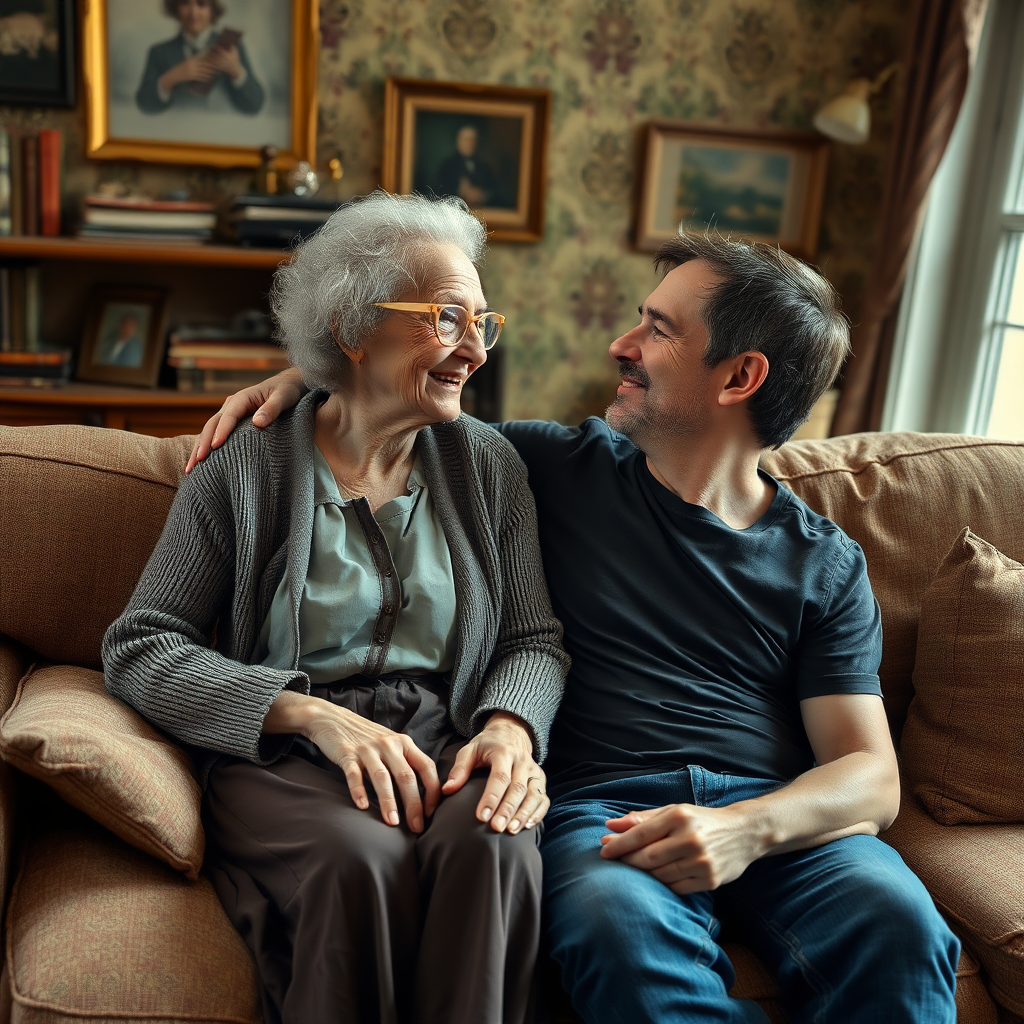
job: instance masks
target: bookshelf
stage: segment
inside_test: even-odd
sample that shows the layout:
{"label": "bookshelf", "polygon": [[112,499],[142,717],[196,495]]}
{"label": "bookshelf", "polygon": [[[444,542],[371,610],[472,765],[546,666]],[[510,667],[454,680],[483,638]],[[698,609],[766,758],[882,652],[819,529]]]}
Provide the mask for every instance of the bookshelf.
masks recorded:
{"label": "bookshelf", "polygon": [[[0,236],[0,262],[40,264],[42,277],[44,340],[77,350],[90,291],[100,284],[151,285],[170,289],[170,320],[188,321],[228,316],[239,308],[266,308],[266,297],[274,269],[289,258],[288,251],[224,245],[157,244],[58,237]],[[172,388],[149,389],[73,382],[63,387],[51,389],[3,387],[0,391],[0,425],[79,424],[117,428],[158,436],[195,433],[224,400],[224,394],[180,392]]]}

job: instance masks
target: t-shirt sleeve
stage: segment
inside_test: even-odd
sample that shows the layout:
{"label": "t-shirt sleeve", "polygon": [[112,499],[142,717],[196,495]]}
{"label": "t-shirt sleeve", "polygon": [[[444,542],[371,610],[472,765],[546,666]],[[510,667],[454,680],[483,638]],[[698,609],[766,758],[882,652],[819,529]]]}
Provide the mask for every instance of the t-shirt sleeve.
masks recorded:
{"label": "t-shirt sleeve", "polygon": [[881,624],[879,608],[871,589],[862,549],[852,540],[837,564],[817,619],[801,640],[797,677],[797,699],[837,694],[882,694],[878,673],[881,656]]}
{"label": "t-shirt sleeve", "polygon": [[579,444],[581,437],[580,427],[568,427],[555,422],[530,420],[490,424],[511,442],[527,467],[531,487],[535,489],[560,467],[564,460]]}

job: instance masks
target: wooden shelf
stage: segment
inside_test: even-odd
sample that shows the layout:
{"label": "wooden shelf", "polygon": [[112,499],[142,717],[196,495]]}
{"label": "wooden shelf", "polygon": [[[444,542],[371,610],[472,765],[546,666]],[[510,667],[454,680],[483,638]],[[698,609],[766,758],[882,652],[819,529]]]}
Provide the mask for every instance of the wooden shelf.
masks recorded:
{"label": "wooden shelf", "polygon": [[0,405],[6,401],[49,406],[64,405],[95,407],[191,407],[218,408],[230,392],[214,393],[181,391],[165,388],[138,388],[122,386],[70,382],[63,386],[49,388],[43,387],[16,387],[0,386]]}
{"label": "wooden shelf", "polygon": [[156,264],[179,264],[183,265],[273,269],[290,258],[290,253],[285,250],[253,248],[227,245],[185,245],[176,243],[162,244],[152,242],[108,241],[76,238],[24,236],[0,236],[0,259],[54,259],[78,261],[137,262]]}

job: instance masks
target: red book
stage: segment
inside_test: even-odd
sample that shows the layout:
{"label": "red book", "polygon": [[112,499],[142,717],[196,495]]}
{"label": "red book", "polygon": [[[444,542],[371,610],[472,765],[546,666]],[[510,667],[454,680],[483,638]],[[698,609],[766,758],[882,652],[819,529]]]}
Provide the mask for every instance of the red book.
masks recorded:
{"label": "red book", "polygon": [[38,168],[38,141],[35,135],[29,134],[22,137],[22,181],[23,201],[22,205],[23,231],[26,236],[39,234],[39,191]]}
{"label": "red book", "polygon": [[44,236],[59,236],[61,227],[61,184],[60,180],[61,132],[55,129],[41,129],[38,134],[39,190],[39,220],[40,234]]}

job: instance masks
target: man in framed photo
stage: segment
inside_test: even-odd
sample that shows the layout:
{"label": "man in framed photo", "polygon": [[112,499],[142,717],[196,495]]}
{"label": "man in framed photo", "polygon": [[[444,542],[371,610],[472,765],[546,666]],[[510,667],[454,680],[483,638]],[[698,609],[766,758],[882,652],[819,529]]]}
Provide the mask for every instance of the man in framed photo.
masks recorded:
{"label": "man in framed photo", "polygon": [[154,45],[149,50],[142,79],[136,94],[136,105],[145,114],[158,114],[171,108],[199,110],[232,109],[239,113],[253,115],[258,114],[264,105],[265,91],[254,74],[242,41],[242,33],[230,28],[216,29],[216,24],[227,11],[221,0],[162,0],[163,12],[180,23],[180,32],[173,38]]}
{"label": "man in framed photo", "polygon": [[439,164],[436,179],[436,194],[460,196],[469,206],[476,208],[497,205],[497,185],[494,172],[489,163],[478,154],[479,130],[472,124],[466,123],[458,129],[455,139],[455,150]]}
{"label": "man in framed photo", "polygon": [[137,368],[141,366],[145,350],[145,339],[140,333],[139,317],[136,313],[129,311],[117,316],[117,310],[111,310],[101,335],[94,360],[98,365]]}

